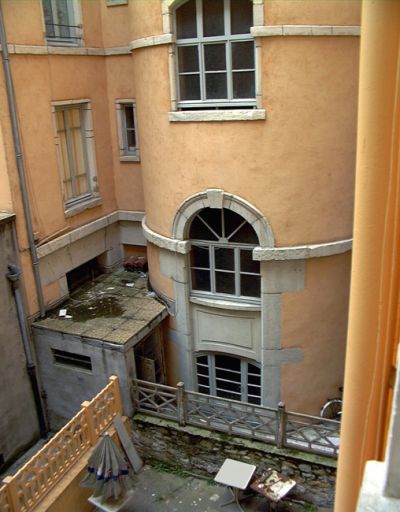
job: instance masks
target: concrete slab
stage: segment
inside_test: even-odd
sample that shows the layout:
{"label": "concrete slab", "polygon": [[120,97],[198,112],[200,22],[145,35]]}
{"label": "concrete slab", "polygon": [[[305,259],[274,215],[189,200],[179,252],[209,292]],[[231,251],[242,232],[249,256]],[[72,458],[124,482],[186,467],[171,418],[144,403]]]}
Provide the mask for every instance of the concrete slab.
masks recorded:
{"label": "concrete slab", "polygon": [[[229,501],[231,495],[226,487],[215,484],[212,479],[206,480],[183,474],[175,474],[159,469],[145,465],[142,471],[134,477],[136,483],[134,491],[134,498],[128,507],[120,512],[187,512],[192,510],[199,512],[239,512],[235,504],[220,507],[222,503]],[[276,512],[331,512],[331,509],[318,509],[307,504],[296,504],[282,501],[276,507]],[[268,512],[268,501],[263,497],[251,494],[251,496],[242,502],[243,509],[247,512]]]}
{"label": "concrete slab", "polygon": [[[34,326],[69,334],[80,335],[102,341],[124,345],[137,336],[138,340],[145,326],[162,320],[168,314],[165,306],[147,292],[147,275],[120,269],[112,273],[103,275],[82,287],[60,306],[51,312],[45,319],[36,321]],[[66,309],[68,315],[63,317],[59,316],[59,309]]]}

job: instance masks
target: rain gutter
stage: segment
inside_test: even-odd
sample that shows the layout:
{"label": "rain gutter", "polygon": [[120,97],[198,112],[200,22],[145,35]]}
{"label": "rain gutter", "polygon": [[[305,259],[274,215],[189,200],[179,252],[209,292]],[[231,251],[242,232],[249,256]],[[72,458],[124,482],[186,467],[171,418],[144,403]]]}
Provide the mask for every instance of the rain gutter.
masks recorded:
{"label": "rain gutter", "polygon": [[2,55],[2,59],[6,85],[8,103],[11,121],[14,148],[19,180],[20,189],[24,212],[25,221],[32,264],[34,279],[40,314],[42,319],[45,315],[45,306],[39,268],[39,264],[33,231],[32,221],[27,188],[25,176],[20,136],[16,111],[16,104],[8,51],[7,40],[4,23],[1,2],[0,0],[0,40]]}

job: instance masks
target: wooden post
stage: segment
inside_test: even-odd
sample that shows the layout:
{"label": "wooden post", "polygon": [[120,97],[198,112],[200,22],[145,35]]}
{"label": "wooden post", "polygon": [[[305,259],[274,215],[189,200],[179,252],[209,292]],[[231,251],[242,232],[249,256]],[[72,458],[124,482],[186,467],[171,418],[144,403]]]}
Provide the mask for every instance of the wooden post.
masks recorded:
{"label": "wooden post", "polygon": [[279,402],[277,412],[277,421],[276,440],[276,444],[278,448],[282,448],[285,446],[286,436],[286,413],[285,406],[284,402]]}
{"label": "wooden post", "polygon": [[186,405],[185,394],[184,383],[180,381],[177,385],[176,393],[177,401],[178,421],[181,426],[185,426],[186,424]]}
{"label": "wooden post", "polygon": [[115,409],[116,413],[121,413],[119,414],[123,415],[123,410],[121,396],[120,391],[119,380],[118,376],[113,375],[111,376],[110,376],[109,380],[110,384],[112,381],[114,385],[114,391]]}
{"label": "wooden post", "polygon": [[11,510],[11,512],[19,512],[20,508],[19,505],[19,501],[15,476],[6,476],[3,480],[3,484],[6,486],[7,490],[8,499],[10,504]]}
{"label": "wooden post", "polygon": [[93,446],[97,443],[98,439],[96,432],[94,418],[93,408],[90,402],[88,401],[84,401],[81,405],[86,421],[88,429],[88,435],[90,443]]}

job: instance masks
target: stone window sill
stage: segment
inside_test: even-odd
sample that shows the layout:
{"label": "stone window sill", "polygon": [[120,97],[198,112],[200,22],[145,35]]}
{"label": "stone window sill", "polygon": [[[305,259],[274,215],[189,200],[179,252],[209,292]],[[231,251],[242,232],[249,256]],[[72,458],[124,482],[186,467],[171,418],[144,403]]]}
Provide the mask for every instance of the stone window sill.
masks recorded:
{"label": "stone window sill", "polygon": [[99,197],[93,197],[95,198],[91,198],[84,202],[78,204],[66,209],[64,213],[66,218],[67,217],[71,217],[78,214],[87,209],[93,208],[101,205],[103,200]]}
{"label": "stone window sill", "polygon": [[131,156],[126,155],[124,156],[120,156],[120,161],[123,162],[140,162],[140,156],[136,156],[130,155]]}
{"label": "stone window sill", "polygon": [[233,301],[222,299],[207,298],[201,297],[196,297],[192,296],[189,301],[194,304],[207,306],[215,308],[224,309],[243,311],[261,311],[261,303],[248,303]]}
{"label": "stone window sill", "polygon": [[265,109],[241,109],[239,110],[202,110],[168,112],[168,118],[170,122],[209,122],[232,121],[251,121],[266,120],[266,113]]}

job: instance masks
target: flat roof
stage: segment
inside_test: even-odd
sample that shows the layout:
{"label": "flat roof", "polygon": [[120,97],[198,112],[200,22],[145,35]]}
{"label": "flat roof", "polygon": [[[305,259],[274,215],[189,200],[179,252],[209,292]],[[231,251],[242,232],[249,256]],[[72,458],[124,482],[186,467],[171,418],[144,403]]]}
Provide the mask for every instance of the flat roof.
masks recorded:
{"label": "flat roof", "polygon": [[71,295],[69,299],[55,309],[48,313],[47,317],[36,321],[32,326],[80,336],[86,339],[99,340],[103,342],[121,345],[134,345],[143,338],[168,315],[167,307],[156,298],[155,292],[149,292],[147,285],[148,281],[147,274],[126,271],[122,268],[114,272],[102,275],[83,286]]}

